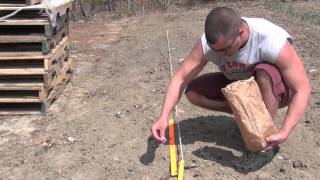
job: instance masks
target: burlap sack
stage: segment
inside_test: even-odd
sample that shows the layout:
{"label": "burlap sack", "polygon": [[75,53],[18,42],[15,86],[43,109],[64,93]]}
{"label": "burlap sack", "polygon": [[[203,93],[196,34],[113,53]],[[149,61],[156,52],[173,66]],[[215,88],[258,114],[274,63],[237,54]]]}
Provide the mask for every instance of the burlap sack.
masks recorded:
{"label": "burlap sack", "polygon": [[256,82],[252,76],[250,79],[237,81],[230,84],[225,88],[221,89],[228,102],[230,106],[235,117],[235,120],[239,128],[245,144],[248,150],[255,152],[260,151],[267,145],[265,138],[270,135],[279,132],[273,121],[271,116],[268,111],[262,99],[262,95]]}

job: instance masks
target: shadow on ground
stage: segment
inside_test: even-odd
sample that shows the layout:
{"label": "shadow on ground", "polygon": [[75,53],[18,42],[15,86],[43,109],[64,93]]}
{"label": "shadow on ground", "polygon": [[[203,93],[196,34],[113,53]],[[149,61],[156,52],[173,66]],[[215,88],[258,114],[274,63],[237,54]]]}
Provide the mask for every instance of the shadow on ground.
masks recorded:
{"label": "shadow on ground", "polygon": [[[195,151],[192,153],[196,156],[207,160],[211,160],[224,166],[231,167],[237,171],[244,174],[258,170],[270,162],[276,154],[277,150],[265,154],[257,153],[251,153],[247,151],[242,140],[240,132],[232,117],[224,116],[209,116],[205,117],[200,117],[184,120],[180,122],[180,129],[182,136],[182,144],[192,144],[197,141],[203,142],[212,143],[212,147],[206,146]],[[148,147],[146,152],[140,158],[140,162],[145,165],[152,163],[155,157],[155,152],[158,147],[158,143],[152,137],[148,137]],[[233,154],[231,150],[227,149],[233,149],[244,153],[240,157]]]}

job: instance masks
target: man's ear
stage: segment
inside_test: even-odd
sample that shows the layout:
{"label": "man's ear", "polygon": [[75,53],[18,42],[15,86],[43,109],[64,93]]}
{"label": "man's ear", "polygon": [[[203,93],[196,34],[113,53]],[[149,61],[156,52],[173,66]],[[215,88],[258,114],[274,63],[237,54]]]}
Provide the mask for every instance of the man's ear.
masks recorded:
{"label": "man's ear", "polygon": [[239,30],[239,34],[242,35],[244,31],[244,29],[242,25]]}

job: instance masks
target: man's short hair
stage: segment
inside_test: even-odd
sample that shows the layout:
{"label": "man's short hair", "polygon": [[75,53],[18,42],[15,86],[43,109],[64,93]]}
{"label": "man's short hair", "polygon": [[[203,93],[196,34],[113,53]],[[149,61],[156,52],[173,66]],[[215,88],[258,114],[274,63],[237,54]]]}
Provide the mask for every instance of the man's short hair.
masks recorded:
{"label": "man's short hair", "polygon": [[217,41],[221,36],[222,35],[226,37],[235,37],[239,31],[242,21],[240,15],[232,9],[228,7],[218,7],[213,9],[212,9],[210,13],[207,15],[205,23],[205,35],[208,43],[211,44],[215,44]]}

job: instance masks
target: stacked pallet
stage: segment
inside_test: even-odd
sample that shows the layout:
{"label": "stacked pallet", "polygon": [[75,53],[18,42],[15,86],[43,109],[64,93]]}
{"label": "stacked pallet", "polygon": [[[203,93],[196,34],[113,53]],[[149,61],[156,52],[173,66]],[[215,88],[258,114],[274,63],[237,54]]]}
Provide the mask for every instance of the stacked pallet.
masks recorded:
{"label": "stacked pallet", "polygon": [[[25,114],[47,114],[48,109],[53,102],[61,93],[72,76],[72,61],[69,57],[69,51],[68,14],[72,3],[64,4],[63,11],[59,12],[56,18],[54,27],[51,21],[49,14],[40,6],[34,6],[34,8],[29,8],[23,9],[16,14],[10,17],[0,21],[0,115]],[[9,0],[4,2],[0,1],[0,17],[10,14],[22,7],[39,2],[39,0]]]}
{"label": "stacked pallet", "polygon": [[38,4],[42,1],[40,0],[1,0],[1,6],[13,6],[11,5],[18,6],[26,6]]}

